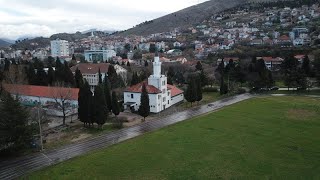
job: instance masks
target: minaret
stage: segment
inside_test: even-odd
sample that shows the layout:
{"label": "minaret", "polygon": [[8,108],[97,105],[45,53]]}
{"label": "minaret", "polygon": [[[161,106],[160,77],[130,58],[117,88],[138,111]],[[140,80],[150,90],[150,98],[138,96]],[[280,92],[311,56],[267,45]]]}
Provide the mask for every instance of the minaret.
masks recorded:
{"label": "minaret", "polygon": [[156,52],[155,55],[153,65],[153,76],[155,77],[159,77],[157,78],[161,77],[161,64],[158,52]]}

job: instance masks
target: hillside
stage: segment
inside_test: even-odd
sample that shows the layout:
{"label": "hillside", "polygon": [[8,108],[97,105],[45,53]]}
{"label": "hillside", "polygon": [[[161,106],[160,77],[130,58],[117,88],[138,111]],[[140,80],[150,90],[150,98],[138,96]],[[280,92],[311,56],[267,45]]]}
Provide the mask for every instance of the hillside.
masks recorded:
{"label": "hillside", "polygon": [[128,30],[120,34],[127,35],[131,34],[142,35],[148,35],[150,34],[169,31],[177,27],[188,27],[195,24],[199,23],[216,13],[231,8],[238,6],[246,2],[245,0],[212,0],[193,6],[187,8],[174,13],[169,14],[165,16],[155,19],[147,23],[142,24]]}
{"label": "hillside", "polygon": [[12,44],[4,40],[0,39],[0,47],[6,47],[11,45]]}
{"label": "hillside", "polygon": [[136,26],[137,27],[132,28],[120,33],[120,35],[129,35],[133,34],[138,35],[147,35],[155,33],[167,32],[173,30],[174,28],[181,27],[183,28],[198,24],[209,18],[213,15],[217,13],[249,3],[258,3],[267,2],[284,1],[282,0],[211,0],[197,5],[195,5],[187,8],[167,15],[141,24]]}

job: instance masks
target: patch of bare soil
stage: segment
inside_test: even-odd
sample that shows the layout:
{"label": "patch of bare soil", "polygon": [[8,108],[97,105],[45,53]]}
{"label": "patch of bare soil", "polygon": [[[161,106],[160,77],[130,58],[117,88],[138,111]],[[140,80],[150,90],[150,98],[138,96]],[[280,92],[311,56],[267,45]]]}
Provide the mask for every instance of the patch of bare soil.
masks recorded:
{"label": "patch of bare soil", "polygon": [[88,138],[92,136],[91,134],[87,134],[83,133],[84,134],[80,134],[77,138],[73,138],[71,141],[71,142],[75,142]]}
{"label": "patch of bare soil", "polygon": [[307,120],[315,116],[316,116],[316,112],[303,109],[291,109],[287,111],[287,116],[289,119],[298,120]]}

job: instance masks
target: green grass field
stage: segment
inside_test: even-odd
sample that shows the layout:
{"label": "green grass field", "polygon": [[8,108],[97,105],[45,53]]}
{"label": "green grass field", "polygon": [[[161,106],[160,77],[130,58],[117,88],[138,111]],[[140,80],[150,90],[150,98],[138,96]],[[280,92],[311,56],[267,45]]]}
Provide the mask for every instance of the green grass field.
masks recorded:
{"label": "green grass field", "polygon": [[169,127],[125,142],[57,165],[31,174],[26,179],[314,179],[320,179],[320,99],[301,97],[270,97],[266,98],[256,98],[223,109],[217,112],[196,118]]}

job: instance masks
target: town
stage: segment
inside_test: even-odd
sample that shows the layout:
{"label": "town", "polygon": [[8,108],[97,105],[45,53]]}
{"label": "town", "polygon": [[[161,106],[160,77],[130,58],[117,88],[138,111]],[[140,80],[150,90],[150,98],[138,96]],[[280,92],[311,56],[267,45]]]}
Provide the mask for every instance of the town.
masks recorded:
{"label": "town", "polygon": [[[214,14],[207,19],[195,25],[174,28],[170,31],[143,35],[126,34],[128,30],[109,33],[97,30],[72,34],[63,33],[53,35],[49,38],[41,37],[18,40],[9,46],[0,47],[0,89],[1,97],[0,110],[3,117],[2,124],[11,122],[0,130],[6,134],[1,141],[0,152],[4,154],[15,154],[28,153],[43,152],[58,149],[74,143],[79,143],[102,136],[106,134],[139,127],[144,132],[155,131],[142,129],[148,125],[167,119],[176,119],[175,123],[181,122],[174,116],[182,112],[194,113],[198,115],[205,115],[210,112],[225,107],[224,100],[231,101],[230,105],[253,98],[255,103],[267,102],[263,97],[271,95],[278,96],[292,95],[315,96],[319,97],[320,87],[320,4],[316,1],[289,1],[285,3],[276,1],[267,3],[249,3]],[[319,99],[315,99],[312,105],[307,105],[312,111],[303,117],[293,110],[293,116],[304,118],[319,119]],[[300,107],[299,112],[303,114],[308,110],[301,110],[304,102],[299,96],[296,105]],[[18,137],[12,138],[10,131],[21,132]],[[253,104],[247,105],[253,109],[249,113],[254,111],[261,112]],[[136,25],[152,24],[152,20]],[[184,120],[196,117],[196,115],[188,115]],[[280,100],[271,99],[281,104]],[[227,113],[222,117],[228,117]],[[256,101],[261,98],[261,102]]]}

